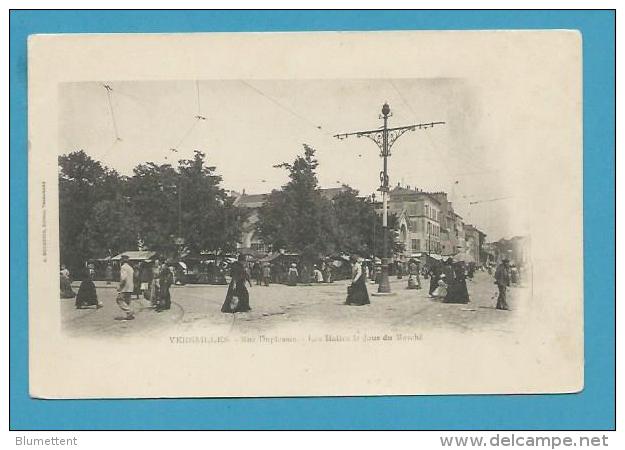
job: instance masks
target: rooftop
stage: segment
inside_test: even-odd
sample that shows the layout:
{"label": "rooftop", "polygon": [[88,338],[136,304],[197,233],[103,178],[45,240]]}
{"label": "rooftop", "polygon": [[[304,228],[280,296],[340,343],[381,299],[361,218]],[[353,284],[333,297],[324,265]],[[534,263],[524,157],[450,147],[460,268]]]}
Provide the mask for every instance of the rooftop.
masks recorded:
{"label": "rooftop", "polygon": [[[246,194],[244,191],[235,201],[235,206],[250,208],[260,208],[265,202],[269,194]],[[335,188],[323,188],[319,190],[321,195],[325,198],[329,200],[333,199],[339,194],[345,191],[350,188],[344,187],[337,187]]]}

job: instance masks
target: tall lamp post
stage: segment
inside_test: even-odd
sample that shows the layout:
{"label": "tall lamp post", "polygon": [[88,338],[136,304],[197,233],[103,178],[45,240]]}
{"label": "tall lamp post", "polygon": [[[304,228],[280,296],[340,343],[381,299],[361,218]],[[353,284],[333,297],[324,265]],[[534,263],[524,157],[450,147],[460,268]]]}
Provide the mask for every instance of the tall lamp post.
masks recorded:
{"label": "tall lamp post", "polygon": [[374,191],[371,195],[372,201],[372,205],[374,214],[373,227],[373,241],[372,239],[373,247],[373,263],[375,266],[376,250],[376,229],[377,215],[375,212],[376,202],[375,204],[376,195]]}
{"label": "tall lamp post", "polygon": [[178,197],[178,236],[174,239],[177,247],[177,258],[179,261],[182,257],[182,252],[185,241],[183,236],[182,223],[182,176],[178,176],[178,181],[176,185],[176,189]]}
{"label": "tall lamp post", "polygon": [[408,131],[414,131],[418,129],[425,129],[444,124],[444,122],[439,122],[423,123],[399,127],[388,128],[388,118],[392,116],[389,104],[385,102],[381,109],[382,114],[379,118],[383,120],[383,128],[374,130],[360,131],[334,135],[338,139],[344,139],[351,136],[362,137],[366,137],[374,141],[381,151],[380,155],[383,159],[383,170],[380,174],[380,180],[381,184],[378,190],[382,192],[383,224],[382,265],[382,270],[381,277],[378,289],[378,294],[390,294],[391,292],[388,274],[388,267],[390,258],[388,244],[388,207],[389,187],[388,164],[387,158],[390,156],[390,150],[392,146],[401,135]]}

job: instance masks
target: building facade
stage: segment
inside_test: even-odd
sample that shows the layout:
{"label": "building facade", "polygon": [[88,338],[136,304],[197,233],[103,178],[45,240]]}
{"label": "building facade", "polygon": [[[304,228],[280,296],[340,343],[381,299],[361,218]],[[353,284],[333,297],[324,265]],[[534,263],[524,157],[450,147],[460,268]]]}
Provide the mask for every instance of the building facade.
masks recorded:
{"label": "building facade", "polygon": [[428,192],[408,186],[398,185],[389,192],[389,212],[397,215],[398,221],[397,239],[403,249],[401,256],[408,257],[417,256],[424,253],[445,256],[453,256],[466,262],[472,262],[480,265],[484,263],[483,250],[486,234],[473,225],[465,224],[463,219],[454,209],[445,192]]}
{"label": "building facade", "polygon": [[465,224],[464,227],[466,247],[465,248],[465,262],[474,263],[478,265],[486,264],[487,258],[483,249],[485,242],[486,234],[473,225]]}
{"label": "building facade", "polygon": [[389,191],[389,213],[394,214],[398,217],[398,239],[403,248],[403,255],[407,257],[421,253],[440,254],[442,249],[441,242],[441,229],[442,209],[440,201],[434,195],[414,188],[398,186]]}

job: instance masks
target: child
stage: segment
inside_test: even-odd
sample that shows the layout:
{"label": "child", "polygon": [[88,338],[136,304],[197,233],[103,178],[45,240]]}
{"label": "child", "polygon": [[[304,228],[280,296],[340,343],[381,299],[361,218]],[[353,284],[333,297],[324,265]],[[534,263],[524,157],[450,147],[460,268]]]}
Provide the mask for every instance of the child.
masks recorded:
{"label": "child", "polygon": [[432,295],[433,298],[445,298],[447,294],[447,290],[448,286],[446,282],[445,281],[445,274],[442,274],[438,282],[438,286],[434,291]]}

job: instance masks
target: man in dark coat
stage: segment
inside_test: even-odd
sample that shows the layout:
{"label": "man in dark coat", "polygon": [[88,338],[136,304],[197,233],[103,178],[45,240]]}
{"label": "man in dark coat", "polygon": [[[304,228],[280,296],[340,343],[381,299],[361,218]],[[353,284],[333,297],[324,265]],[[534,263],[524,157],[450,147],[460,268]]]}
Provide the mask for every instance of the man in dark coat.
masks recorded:
{"label": "man in dark coat", "polygon": [[156,308],[156,312],[161,312],[165,310],[169,310],[171,307],[171,294],[170,289],[174,282],[173,271],[166,263],[163,263],[160,269],[159,274],[159,279],[160,291],[159,302]]}
{"label": "man in dark coat", "polygon": [[495,274],[495,283],[497,286],[499,291],[497,301],[496,308],[502,310],[509,310],[509,308],[506,299],[506,295],[507,289],[510,285],[510,278],[509,259],[503,259],[500,264],[497,268]]}

